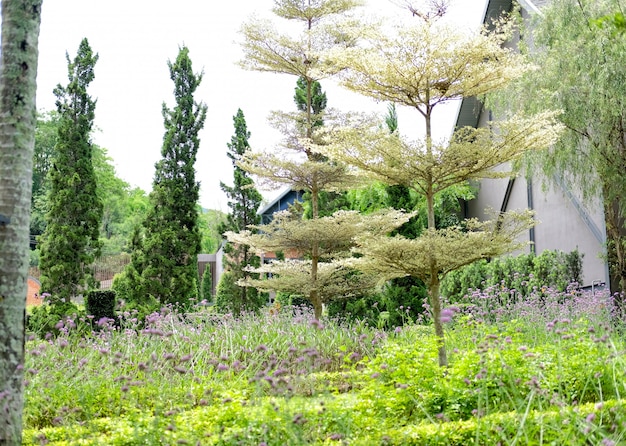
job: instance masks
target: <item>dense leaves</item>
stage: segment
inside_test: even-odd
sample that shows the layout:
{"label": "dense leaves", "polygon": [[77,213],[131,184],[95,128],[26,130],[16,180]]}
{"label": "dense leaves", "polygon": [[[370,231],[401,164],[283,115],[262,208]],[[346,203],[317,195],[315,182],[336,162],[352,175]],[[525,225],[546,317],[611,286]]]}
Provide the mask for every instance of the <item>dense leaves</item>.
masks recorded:
{"label": "dense leaves", "polygon": [[[243,112],[239,109],[233,119],[235,133],[228,144],[228,156],[232,161],[234,169],[233,185],[229,186],[221,182],[220,186],[229,199],[228,205],[231,210],[227,218],[227,222],[220,226],[220,234],[230,231],[240,232],[260,223],[262,217],[256,213],[263,198],[255,187],[252,179],[248,173],[236,164],[250,149],[249,142],[250,135]],[[252,275],[247,268],[260,266],[260,257],[246,244],[227,243],[224,247],[224,260],[225,268],[233,275],[230,279],[235,285],[230,287],[228,293],[218,293],[217,305],[221,309],[227,309],[237,314],[244,310],[255,311],[265,303],[266,299],[256,288],[236,285],[239,280],[244,281]]]}
{"label": "dense leaves", "polygon": [[40,262],[42,289],[51,294],[54,300],[63,300],[67,302],[86,288],[93,287],[95,283],[90,265],[100,252],[99,232],[103,216],[103,207],[101,197],[98,193],[93,161],[93,145],[91,141],[91,134],[95,113],[95,102],[87,92],[87,88],[94,78],[94,68],[99,56],[93,53],[86,38],[80,43],[76,57],[71,61],[67,55],[69,84],[65,87],[58,85],[55,89],[56,101],[59,122],[58,133],[52,164],[49,169],[49,187],[46,219],[47,225],[41,240]]}
{"label": "dense leaves", "polygon": [[117,283],[119,295],[141,305],[156,300],[163,304],[170,303],[185,306],[198,297],[197,255],[201,247],[201,238],[198,225],[198,208],[199,185],[195,179],[195,162],[200,142],[198,134],[203,127],[206,116],[206,105],[194,101],[194,94],[203,76],[194,74],[188,48],[182,46],[175,62],[168,62],[170,77],[174,83],[175,106],[172,110],[163,104],[165,131],[162,149],[162,158],[156,165],[152,191],[150,195],[150,208],[142,226],[142,232],[137,232],[133,241],[132,262]]}

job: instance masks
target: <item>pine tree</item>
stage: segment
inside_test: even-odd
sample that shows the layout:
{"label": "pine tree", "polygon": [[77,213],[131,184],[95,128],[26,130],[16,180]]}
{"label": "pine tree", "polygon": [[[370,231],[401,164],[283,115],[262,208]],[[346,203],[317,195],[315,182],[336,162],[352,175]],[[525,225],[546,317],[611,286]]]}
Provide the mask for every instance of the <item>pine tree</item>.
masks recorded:
{"label": "pine tree", "polygon": [[72,62],[67,54],[69,84],[65,87],[58,85],[54,91],[59,118],[58,137],[53,160],[49,173],[49,186],[48,211],[46,215],[47,225],[42,238],[40,260],[42,290],[52,294],[52,302],[70,302],[71,298],[96,285],[93,275],[92,264],[100,252],[99,232],[103,210],[103,206],[97,194],[97,184],[92,161],[93,149],[91,134],[95,113],[96,102],[87,94],[87,88],[94,78],[94,68],[99,56],[93,53],[87,39],[82,39],[77,54]]}
{"label": "pine tree", "polygon": [[[231,210],[226,224],[220,225],[220,232],[232,231],[238,232],[260,223],[260,217],[257,212],[263,198],[254,186],[252,178],[237,163],[246,153],[250,148],[249,141],[250,135],[242,110],[238,109],[237,113],[233,118],[235,133],[227,145],[228,149],[227,155],[232,161],[234,168],[233,187],[229,186],[221,182],[220,186],[229,199],[228,205]],[[251,251],[249,245],[228,243],[224,249],[225,255],[225,268],[231,272],[235,282],[251,277],[251,273],[246,270],[249,266],[260,267],[260,258]],[[227,305],[228,310],[238,314],[242,311],[255,311],[264,304],[264,296],[255,288],[235,285],[237,290],[228,302],[219,301]]]}
{"label": "pine tree", "polygon": [[125,274],[125,279],[130,280],[131,284],[119,285],[131,295],[125,296],[137,304],[155,299],[162,304],[179,304],[184,308],[198,297],[198,280],[197,257],[200,251],[201,238],[198,226],[198,214],[199,184],[195,179],[195,163],[200,141],[197,135],[204,125],[207,108],[205,104],[195,102],[193,95],[202,79],[202,74],[194,74],[188,48],[182,46],[174,63],[168,62],[170,77],[174,84],[175,107],[171,110],[164,104],[162,110],[165,128],[162,150],[162,159],[156,163],[152,191],[150,195],[151,207],[143,223],[143,235],[136,236],[131,264]]}
{"label": "pine tree", "polygon": [[444,228],[436,227],[434,200],[437,195],[471,179],[508,177],[512,174],[505,163],[517,159],[530,150],[544,149],[557,139],[561,127],[554,123],[555,113],[549,112],[537,115],[512,117],[486,128],[463,128],[456,131],[450,140],[434,141],[432,137],[433,110],[437,105],[454,99],[485,94],[502,87],[528,69],[521,57],[502,45],[510,35],[510,24],[506,22],[496,23],[493,31],[486,30],[474,35],[464,33],[446,26],[436,19],[438,14],[421,14],[423,18],[399,24],[395,33],[389,28],[370,34],[367,44],[362,47],[349,49],[338,55],[336,63],[350,68],[344,72],[343,83],[348,88],[378,100],[385,100],[412,107],[424,121],[427,136],[421,141],[408,141],[397,133],[390,133],[370,118],[354,120],[351,126],[333,134],[333,144],[317,147],[323,154],[358,169],[362,175],[387,184],[406,186],[426,199],[427,228],[416,240],[401,236],[382,237],[365,234],[357,236],[357,249],[364,257],[352,259],[349,264],[387,279],[409,276],[422,279],[427,285],[435,330],[439,343],[439,365],[448,365],[441,314],[440,281],[449,272],[479,259],[500,255],[518,246],[515,240],[517,234],[534,224],[531,216],[524,212],[501,215],[493,222],[464,221],[462,225]]}
{"label": "pine tree", "polygon": [[0,271],[0,390],[2,411],[0,417],[0,445],[20,445],[22,437],[22,414],[24,405],[25,315],[25,295],[27,287],[29,230],[29,216],[36,116],[36,84],[38,57],[38,40],[41,18],[41,0],[2,0],[2,46],[0,66]]}

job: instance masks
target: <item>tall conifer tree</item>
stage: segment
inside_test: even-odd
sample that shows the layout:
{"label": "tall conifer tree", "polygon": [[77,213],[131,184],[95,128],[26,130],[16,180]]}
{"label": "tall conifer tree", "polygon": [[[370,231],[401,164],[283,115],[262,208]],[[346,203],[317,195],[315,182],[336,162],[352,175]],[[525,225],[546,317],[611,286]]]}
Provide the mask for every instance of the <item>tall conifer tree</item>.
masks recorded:
{"label": "tall conifer tree", "polygon": [[[255,225],[260,223],[261,219],[257,212],[263,198],[254,186],[254,182],[247,172],[236,164],[250,148],[249,141],[250,136],[243,111],[239,109],[233,119],[235,132],[227,146],[228,150],[227,155],[232,161],[234,168],[233,186],[229,186],[221,182],[220,186],[229,199],[228,204],[231,210],[226,223],[220,226],[220,232],[232,231],[237,232],[247,229],[249,225]],[[226,269],[231,271],[235,280],[248,279],[252,274],[245,270],[249,266],[259,267],[260,259],[250,248],[247,244],[238,244],[228,243],[225,247],[226,258],[225,263]],[[264,299],[255,287],[236,286],[237,293],[229,298],[226,302],[218,302],[218,304],[238,314],[243,310],[257,310],[263,303]]]}
{"label": "tall conifer tree", "polygon": [[40,260],[42,290],[51,294],[53,301],[70,301],[71,297],[83,293],[84,289],[95,286],[91,264],[100,252],[99,232],[103,211],[103,207],[97,193],[97,184],[92,161],[93,147],[91,136],[96,103],[87,92],[87,88],[94,78],[94,68],[99,56],[93,53],[87,39],[82,39],[77,54],[72,62],[67,54],[69,84],[65,87],[59,85],[53,90],[57,98],[56,104],[59,115],[58,139],[55,149],[52,167],[49,171],[49,198],[46,229],[42,237]]}
{"label": "tall conifer tree", "polygon": [[165,128],[162,150],[162,159],[156,163],[152,191],[150,195],[151,208],[143,224],[143,236],[136,234],[133,243],[134,250],[133,258],[125,277],[132,282],[130,287],[125,288],[134,302],[142,302],[156,299],[162,304],[179,304],[184,307],[198,296],[198,280],[197,257],[201,248],[201,237],[198,224],[199,183],[195,179],[195,163],[200,141],[198,134],[204,125],[207,109],[206,104],[194,102],[194,94],[202,79],[202,74],[193,73],[188,47],[182,46],[174,63],[168,62],[170,77],[174,84],[175,107],[171,110],[164,103],[162,111]]}

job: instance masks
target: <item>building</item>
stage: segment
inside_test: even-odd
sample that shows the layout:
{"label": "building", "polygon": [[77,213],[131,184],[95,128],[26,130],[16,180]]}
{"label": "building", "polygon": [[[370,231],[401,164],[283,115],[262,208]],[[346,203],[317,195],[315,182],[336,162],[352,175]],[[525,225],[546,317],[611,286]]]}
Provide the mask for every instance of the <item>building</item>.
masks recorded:
{"label": "building", "polygon": [[[578,191],[568,189],[558,178],[553,178],[555,186],[545,191],[541,178],[537,174],[526,176],[522,175],[508,179],[489,179],[480,181],[477,185],[478,191],[475,199],[465,204],[465,216],[486,219],[485,209],[489,208],[503,212],[509,210],[529,208],[533,210],[539,223],[525,234],[521,240],[530,242],[528,249],[540,254],[544,250],[558,250],[569,252],[576,249],[583,254],[583,286],[594,287],[610,283],[608,264],[602,256],[605,250],[606,232],[602,203],[598,200],[597,204],[590,207],[584,204]],[[475,98],[466,98],[461,103],[456,121],[456,128],[467,126],[477,127],[486,125],[488,121],[498,119]],[[513,0],[488,0],[485,5],[484,24],[513,8]],[[541,8],[547,4],[549,0],[520,0],[523,18],[528,18],[530,14],[540,14]]]}

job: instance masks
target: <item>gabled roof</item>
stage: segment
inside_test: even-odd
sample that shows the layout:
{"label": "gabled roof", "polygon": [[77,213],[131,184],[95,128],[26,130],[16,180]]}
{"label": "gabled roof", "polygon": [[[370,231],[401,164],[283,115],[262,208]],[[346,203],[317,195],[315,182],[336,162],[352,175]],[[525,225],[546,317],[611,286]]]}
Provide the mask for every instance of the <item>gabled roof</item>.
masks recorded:
{"label": "gabled roof", "polygon": [[[462,100],[458,113],[455,128],[461,128],[466,126],[477,127],[483,107],[482,103],[476,97],[470,97]],[[483,24],[487,24],[490,20],[498,17],[504,12],[511,11],[513,4],[513,0],[488,0],[486,4],[483,19]],[[540,8],[549,3],[549,0],[519,0],[520,5],[529,12],[541,14]]]}
{"label": "gabled roof", "polygon": [[276,205],[283,199],[292,191],[291,187],[287,187],[277,195],[274,199],[258,209],[257,214],[258,215],[262,215],[266,213],[273,207]]}

